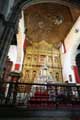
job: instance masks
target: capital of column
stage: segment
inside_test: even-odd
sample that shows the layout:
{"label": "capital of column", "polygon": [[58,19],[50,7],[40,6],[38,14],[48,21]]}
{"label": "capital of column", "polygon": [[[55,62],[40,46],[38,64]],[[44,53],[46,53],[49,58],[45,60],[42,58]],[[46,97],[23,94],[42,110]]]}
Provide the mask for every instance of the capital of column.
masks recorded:
{"label": "capital of column", "polygon": [[10,72],[9,76],[11,76],[11,82],[19,82],[19,80],[22,75],[21,73],[14,72]]}

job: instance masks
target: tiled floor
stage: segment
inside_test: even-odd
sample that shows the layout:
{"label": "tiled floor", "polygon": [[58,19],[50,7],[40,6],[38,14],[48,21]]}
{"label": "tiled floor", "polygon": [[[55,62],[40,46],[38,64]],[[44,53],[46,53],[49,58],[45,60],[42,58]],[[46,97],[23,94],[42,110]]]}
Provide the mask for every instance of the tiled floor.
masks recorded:
{"label": "tiled floor", "polygon": [[49,118],[51,117],[47,118],[49,117],[45,118],[47,117],[39,118],[41,117],[37,118],[39,117],[35,117],[33,118],[6,118],[4,119],[0,118],[0,120],[80,120],[80,119],[75,119],[77,118],[74,119],[68,118],[62,117],[64,118],[52,118],[54,117]]}

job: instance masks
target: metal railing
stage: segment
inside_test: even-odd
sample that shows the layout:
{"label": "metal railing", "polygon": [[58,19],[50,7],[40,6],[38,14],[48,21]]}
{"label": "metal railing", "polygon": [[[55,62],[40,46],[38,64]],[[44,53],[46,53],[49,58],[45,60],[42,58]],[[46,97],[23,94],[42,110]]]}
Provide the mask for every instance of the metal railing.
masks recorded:
{"label": "metal railing", "polygon": [[66,84],[68,83],[64,84],[63,83],[61,84],[48,84],[50,83],[46,84],[29,83],[28,83],[6,82],[2,83],[1,81],[0,86],[0,105],[13,105],[17,107],[24,107],[29,109],[36,108],[34,109],[39,108],[60,108],[58,107],[67,108],[76,108],[74,107],[80,108],[80,85],[76,84]]}

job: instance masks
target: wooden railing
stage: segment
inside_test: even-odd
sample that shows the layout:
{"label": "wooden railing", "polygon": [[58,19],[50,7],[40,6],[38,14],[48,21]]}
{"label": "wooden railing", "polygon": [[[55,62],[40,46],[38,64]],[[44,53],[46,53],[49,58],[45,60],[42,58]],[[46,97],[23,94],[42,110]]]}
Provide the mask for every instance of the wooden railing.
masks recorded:
{"label": "wooden railing", "polygon": [[0,103],[1,107],[3,104],[4,106],[7,105],[13,105],[17,107],[24,107],[29,109],[44,108],[48,109],[55,108],[72,108],[72,109],[76,108],[80,108],[80,85],[78,84],[49,84],[51,83],[46,84],[28,83],[20,83],[8,82],[2,83],[1,81],[0,86]]}

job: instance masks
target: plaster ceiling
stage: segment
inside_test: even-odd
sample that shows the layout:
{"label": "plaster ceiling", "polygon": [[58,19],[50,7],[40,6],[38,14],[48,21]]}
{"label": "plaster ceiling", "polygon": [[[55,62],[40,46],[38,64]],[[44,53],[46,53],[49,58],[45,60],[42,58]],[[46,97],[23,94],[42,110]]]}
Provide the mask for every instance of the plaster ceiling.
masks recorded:
{"label": "plaster ceiling", "polygon": [[73,25],[75,21],[80,14],[80,11],[78,9],[74,9],[66,7],[62,5],[51,3],[41,3],[43,4],[39,4],[31,6],[26,9],[25,9],[24,13],[25,19],[25,25],[27,29],[27,33],[26,33],[29,40],[33,42],[36,41],[46,40],[48,42],[54,44],[52,45],[56,45],[61,42],[59,41],[63,42],[66,36]]}

